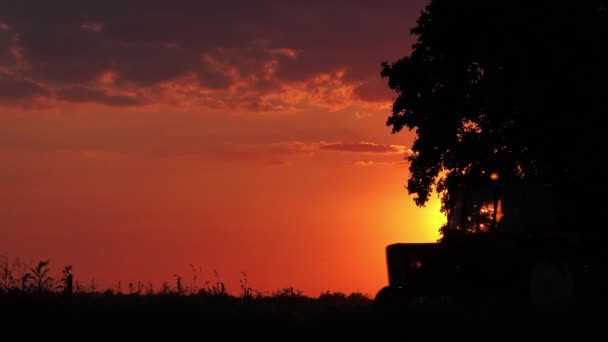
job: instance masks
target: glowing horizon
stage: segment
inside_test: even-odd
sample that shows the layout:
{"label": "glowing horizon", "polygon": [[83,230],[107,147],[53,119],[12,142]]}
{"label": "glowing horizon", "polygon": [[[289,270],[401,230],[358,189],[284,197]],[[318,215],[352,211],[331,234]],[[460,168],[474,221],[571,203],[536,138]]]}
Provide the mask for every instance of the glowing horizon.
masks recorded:
{"label": "glowing horizon", "polygon": [[[230,291],[237,294],[243,271],[251,287],[263,292],[293,286],[314,297],[324,291],[376,293],[387,281],[384,247],[394,242],[435,242],[444,217],[439,212],[439,200],[434,196],[425,208],[417,208],[405,189],[408,171],[404,157],[414,138],[410,131],[393,136],[385,123],[390,113],[392,94],[379,75],[381,61],[399,59],[408,53],[412,40],[408,33],[425,2],[349,3],[350,16],[334,16],[344,10],[338,4],[312,3],[297,9],[281,2],[263,1],[240,14],[231,12],[231,6],[151,4],[141,17],[137,5],[79,4],[65,12],[61,1],[46,11],[28,11],[44,3],[27,0],[18,7],[0,8],[0,178],[3,227],[0,231],[0,255],[37,262],[49,258],[55,276],[64,265],[73,265],[74,278],[85,285],[94,279],[99,288],[113,288],[119,283],[151,282],[156,289],[179,273],[188,282],[192,264],[201,268],[200,281],[215,281],[215,269]],[[193,18],[192,13],[212,13],[220,21]]]}

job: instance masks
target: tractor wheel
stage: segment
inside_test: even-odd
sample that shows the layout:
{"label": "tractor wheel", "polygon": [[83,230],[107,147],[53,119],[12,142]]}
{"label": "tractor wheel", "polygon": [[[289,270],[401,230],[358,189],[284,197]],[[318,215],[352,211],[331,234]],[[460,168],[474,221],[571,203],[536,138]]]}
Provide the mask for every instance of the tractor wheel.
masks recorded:
{"label": "tractor wheel", "polygon": [[376,295],[374,299],[374,303],[380,306],[386,306],[390,305],[394,303],[403,301],[407,294],[407,291],[403,287],[397,286],[392,286],[388,285],[381,289]]}
{"label": "tractor wheel", "polygon": [[529,278],[529,296],[530,304],[539,309],[554,309],[563,308],[573,297],[574,290],[573,275],[570,268],[566,262],[555,262],[545,259],[539,259],[534,264],[531,270]]}
{"label": "tractor wheel", "polygon": [[374,299],[374,306],[381,311],[389,311],[395,313],[404,313],[409,311],[409,309],[418,305],[420,301],[419,296],[412,295],[412,292],[405,287],[397,286],[390,286],[390,285],[381,289],[376,295]]}

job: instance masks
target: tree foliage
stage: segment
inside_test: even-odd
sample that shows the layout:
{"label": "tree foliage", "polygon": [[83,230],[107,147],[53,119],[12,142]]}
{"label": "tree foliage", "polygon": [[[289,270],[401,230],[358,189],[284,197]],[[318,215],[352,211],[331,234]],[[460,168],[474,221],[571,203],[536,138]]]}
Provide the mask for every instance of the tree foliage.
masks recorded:
{"label": "tree foliage", "polygon": [[417,205],[424,206],[433,192],[437,191],[442,197],[442,211],[449,215],[459,189],[468,184],[483,182],[491,172],[498,172],[502,181],[559,184],[563,198],[587,196],[601,188],[605,140],[604,116],[608,113],[608,52],[608,0],[559,2],[531,1],[433,0],[421,13],[415,27],[410,30],[417,38],[410,55],[391,63],[383,62],[381,76],[388,79],[388,86],[396,92],[391,115],[386,122],[394,134],[406,128],[417,133],[411,153],[407,158],[410,163],[407,189]]}

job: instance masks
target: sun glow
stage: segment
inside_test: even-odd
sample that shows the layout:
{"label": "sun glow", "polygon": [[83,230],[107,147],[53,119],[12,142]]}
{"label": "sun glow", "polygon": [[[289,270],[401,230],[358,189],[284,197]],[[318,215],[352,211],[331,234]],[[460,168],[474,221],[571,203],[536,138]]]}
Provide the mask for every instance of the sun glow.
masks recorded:
{"label": "sun glow", "polygon": [[436,241],[440,238],[439,229],[447,223],[447,216],[440,211],[441,205],[440,200],[436,199],[429,202],[425,208],[425,213],[424,217],[425,225],[429,227],[427,230],[429,240]]}
{"label": "sun glow", "polygon": [[424,207],[415,207],[414,203],[409,203],[409,208],[405,212],[401,206],[392,220],[391,226],[396,229],[393,235],[394,242],[436,242],[440,237],[439,230],[447,221],[446,216],[440,212],[441,203],[439,199],[432,198]]}

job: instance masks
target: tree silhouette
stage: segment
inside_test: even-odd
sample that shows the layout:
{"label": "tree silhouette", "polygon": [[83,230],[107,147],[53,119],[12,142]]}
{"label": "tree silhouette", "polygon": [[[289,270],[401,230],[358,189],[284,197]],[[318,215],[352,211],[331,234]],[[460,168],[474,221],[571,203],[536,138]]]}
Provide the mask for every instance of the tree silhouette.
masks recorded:
{"label": "tree silhouette", "polygon": [[410,30],[417,38],[410,55],[392,63],[383,62],[381,76],[388,79],[388,86],[396,92],[391,115],[386,122],[394,134],[405,128],[415,131],[416,137],[408,157],[410,174],[406,187],[417,205],[424,206],[435,189],[441,196],[443,212],[449,214],[455,203],[455,194],[466,185],[489,181],[489,174],[497,172],[503,182],[528,183],[551,183],[559,187],[556,197],[561,198],[564,225],[579,219],[580,213],[590,205],[599,209],[599,202],[582,204],[581,200],[603,193],[604,183],[602,175],[605,133],[603,118],[608,112],[608,52],[608,0],[570,2],[526,1],[493,2],[478,0],[453,1],[447,0],[432,0],[421,13],[415,27]]}

